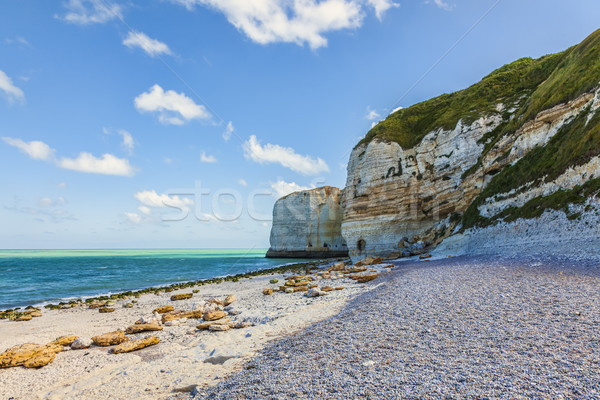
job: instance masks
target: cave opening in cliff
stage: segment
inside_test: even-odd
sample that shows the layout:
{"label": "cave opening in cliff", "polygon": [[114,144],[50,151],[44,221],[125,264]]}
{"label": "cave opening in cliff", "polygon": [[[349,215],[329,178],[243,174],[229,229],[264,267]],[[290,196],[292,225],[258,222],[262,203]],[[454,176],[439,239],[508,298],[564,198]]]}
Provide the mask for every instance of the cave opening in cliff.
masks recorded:
{"label": "cave opening in cliff", "polygon": [[361,239],[357,241],[357,249],[359,253],[362,253],[364,250],[366,246],[366,244],[365,240]]}

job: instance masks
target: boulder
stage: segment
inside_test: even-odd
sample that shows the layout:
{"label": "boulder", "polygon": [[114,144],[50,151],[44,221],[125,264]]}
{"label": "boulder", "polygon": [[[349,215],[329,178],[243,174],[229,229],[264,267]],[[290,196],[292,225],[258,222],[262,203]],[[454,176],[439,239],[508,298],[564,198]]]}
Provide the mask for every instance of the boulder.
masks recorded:
{"label": "boulder", "polygon": [[18,345],[10,348],[0,354],[0,368],[7,368],[19,366],[23,366],[27,368],[38,368],[48,364],[54,360],[55,354],[63,350],[63,346],[56,344],[39,345],[37,344],[28,343],[26,344]]}
{"label": "boulder", "polygon": [[70,346],[75,340],[79,338],[78,336],[62,336],[58,338],[51,342],[51,344],[57,344],[63,346]]}
{"label": "boulder", "polygon": [[328,294],[324,291],[322,291],[316,288],[315,288],[308,290],[305,294],[306,297],[317,297],[322,296]]}
{"label": "boulder", "polygon": [[35,310],[27,313],[33,317],[40,317],[42,316],[42,312],[39,310]]}
{"label": "boulder", "polygon": [[88,306],[89,309],[94,309],[103,307],[107,304],[106,303],[105,301],[92,301]]}
{"label": "boulder", "polygon": [[228,306],[237,300],[236,296],[233,294],[229,294],[225,299],[223,303],[224,306]]}
{"label": "boulder", "polygon": [[212,331],[226,331],[230,329],[230,326],[226,324],[211,324],[208,329]]}
{"label": "boulder", "polygon": [[272,295],[273,293],[273,289],[271,288],[267,288],[263,290],[263,295]]}
{"label": "boulder", "polygon": [[276,284],[280,281],[277,279],[271,279],[270,282],[272,284]]}
{"label": "boulder", "polygon": [[102,335],[93,337],[92,338],[93,343],[98,346],[107,346],[116,345],[120,344],[129,340],[128,336],[125,336],[125,332],[118,330],[117,331],[106,333]]}
{"label": "boulder", "polygon": [[153,336],[143,338],[135,339],[121,344],[115,347],[112,351],[114,354],[125,353],[134,351],[142,349],[160,343],[160,341],[157,337]]}
{"label": "boulder", "polygon": [[346,264],[343,262],[336,262],[338,263],[334,263],[330,270],[335,271],[343,271],[345,268]]}
{"label": "boulder", "polygon": [[358,283],[365,283],[373,280],[377,278],[379,274],[375,273],[370,273],[368,274],[354,275],[350,275],[349,278],[354,280]]}
{"label": "boulder", "polygon": [[99,308],[99,313],[110,313],[115,311],[115,308],[107,307],[101,307],[103,308]]}
{"label": "boulder", "polygon": [[153,310],[153,313],[156,313],[163,314],[167,312],[174,311],[174,307],[169,305],[167,306],[165,306],[159,307]]}
{"label": "boulder", "polygon": [[172,301],[186,300],[192,298],[193,294],[194,293],[183,293],[185,294],[180,294],[172,295],[170,298],[171,302]]}
{"label": "boulder", "polygon": [[128,327],[125,332],[128,334],[134,334],[147,331],[156,331],[163,330],[163,327],[157,324],[135,324],[133,325]]}
{"label": "boulder", "polygon": [[77,338],[71,345],[71,349],[76,350],[89,348],[93,343],[94,342],[90,339],[84,338]]}
{"label": "boulder", "polygon": [[294,288],[290,287],[288,287],[284,289],[285,293],[293,293],[295,292]]}
{"label": "boulder", "polygon": [[228,315],[226,314],[228,313],[221,311],[215,311],[211,312],[208,312],[203,315],[203,319],[206,321],[213,321],[221,319]]}
{"label": "boulder", "polygon": [[24,314],[26,315],[19,316],[19,317],[14,320],[18,322],[19,322],[32,320],[33,316],[29,314]]}

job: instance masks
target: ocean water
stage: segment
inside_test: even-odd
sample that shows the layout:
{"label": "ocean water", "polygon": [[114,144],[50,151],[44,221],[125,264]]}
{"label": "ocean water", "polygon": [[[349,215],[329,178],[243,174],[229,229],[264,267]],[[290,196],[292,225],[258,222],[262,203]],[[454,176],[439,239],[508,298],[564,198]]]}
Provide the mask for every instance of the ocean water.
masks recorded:
{"label": "ocean water", "polygon": [[64,299],[92,296],[170,284],[249,272],[274,267],[279,265],[303,261],[296,259],[264,259],[266,249],[238,250],[225,249],[209,250],[153,250],[0,250],[0,310],[20,306],[57,302]]}

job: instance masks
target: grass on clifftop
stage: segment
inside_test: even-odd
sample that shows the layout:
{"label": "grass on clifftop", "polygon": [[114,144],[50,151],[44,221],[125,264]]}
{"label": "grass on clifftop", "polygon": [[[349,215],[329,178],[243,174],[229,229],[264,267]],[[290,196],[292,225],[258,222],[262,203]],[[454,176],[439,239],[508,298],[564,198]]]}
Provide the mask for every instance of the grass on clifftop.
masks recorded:
{"label": "grass on clifftop", "polygon": [[496,70],[469,88],[450,94],[446,94],[393,113],[370,130],[366,136],[359,144],[367,143],[376,138],[381,140],[397,142],[403,148],[411,148],[420,143],[424,136],[432,130],[440,128],[449,130],[455,127],[459,120],[469,124],[483,116],[497,114],[496,105],[502,103],[509,106],[516,104],[518,108],[513,119],[496,132],[496,136],[489,140],[496,140],[508,132],[513,131],[540,112],[553,106],[573,99],[595,87],[600,79],[600,29],[591,35],[580,44],[560,53],[545,56],[538,59],[523,58]]}

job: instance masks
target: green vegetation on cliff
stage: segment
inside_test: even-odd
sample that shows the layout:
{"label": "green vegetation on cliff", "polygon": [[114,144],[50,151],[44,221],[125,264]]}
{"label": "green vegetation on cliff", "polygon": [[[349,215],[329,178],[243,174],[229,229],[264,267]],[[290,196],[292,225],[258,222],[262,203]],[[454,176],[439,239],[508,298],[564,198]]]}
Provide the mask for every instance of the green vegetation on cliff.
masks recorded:
{"label": "green vegetation on cliff", "polygon": [[[450,130],[461,120],[468,125],[482,116],[496,114],[503,115],[505,124],[491,136],[486,137],[488,146],[508,132],[514,131],[541,111],[573,99],[597,86],[600,75],[600,29],[578,45],[560,53],[545,56],[538,59],[523,58],[496,70],[469,88],[450,94],[446,94],[395,112],[371,129],[366,136],[359,144],[367,143],[376,138],[381,140],[397,142],[404,148],[410,148],[420,143],[424,136],[431,131],[440,128]],[[496,108],[499,103],[517,108],[513,116],[502,113]]]}

